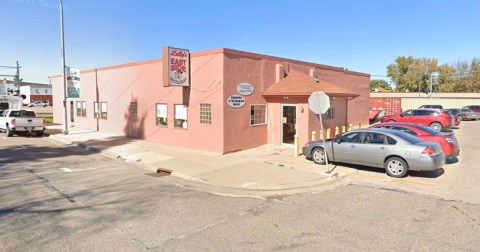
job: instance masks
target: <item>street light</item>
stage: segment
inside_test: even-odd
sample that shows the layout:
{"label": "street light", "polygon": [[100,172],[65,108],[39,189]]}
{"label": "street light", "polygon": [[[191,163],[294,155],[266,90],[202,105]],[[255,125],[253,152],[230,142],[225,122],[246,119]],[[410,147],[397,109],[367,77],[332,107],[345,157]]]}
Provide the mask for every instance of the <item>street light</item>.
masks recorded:
{"label": "street light", "polygon": [[62,64],[62,68],[63,88],[63,113],[64,125],[64,129],[63,133],[66,135],[68,134],[68,130],[67,109],[67,95],[66,74],[65,57],[64,36],[64,31],[63,10],[63,1],[59,0],[60,12],[61,32],[61,44]]}

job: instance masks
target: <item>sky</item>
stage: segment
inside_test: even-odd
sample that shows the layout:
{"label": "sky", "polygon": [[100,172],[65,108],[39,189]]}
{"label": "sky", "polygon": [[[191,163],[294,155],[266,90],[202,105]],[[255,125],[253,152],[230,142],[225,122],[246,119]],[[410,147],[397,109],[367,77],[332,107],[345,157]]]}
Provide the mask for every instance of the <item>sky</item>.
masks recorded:
{"label": "sky", "polygon": [[[65,49],[66,65],[79,68],[83,70],[152,59],[161,58],[162,47],[170,46],[188,49],[193,52],[222,48],[228,48],[315,63],[348,68],[349,70],[371,74],[371,79],[382,79],[386,74],[386,66],[393,63],[398,56],[437,58],[440,64],[454,64],[459,61],[467,61],[480,56],[480,1],[450,0],[362,0],[182,0],[168,1],[156,0],[63,0]],[[0,22],[0,66],[14,66],[17,59],[21,66],[20,77],[29,82],[49,83],[49,75],[61,74],[62,68],[61,54],[60,9],[58,0],[0,0],[1,17]],[[0,68],[0,75],[15,74],[14,69]]]}

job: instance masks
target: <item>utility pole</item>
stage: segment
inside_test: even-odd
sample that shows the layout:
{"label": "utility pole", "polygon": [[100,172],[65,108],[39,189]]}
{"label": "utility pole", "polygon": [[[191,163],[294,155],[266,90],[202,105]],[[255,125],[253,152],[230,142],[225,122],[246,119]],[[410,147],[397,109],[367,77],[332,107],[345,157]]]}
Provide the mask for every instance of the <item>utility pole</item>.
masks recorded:
{"label": "utility pole", "polygon": [[429,86],[430,91],[429,94],[430,98],[432,97],[433,85],[433,77],[432,79],[433,74],[431,71],[430,76],[430,80],[429,78],[430,82],[430,88]]}
{"label": "utility pole", "polygon": [[62,67],[63,87],[63,110],[64,128],[64,132],[63,132],[66,136],[69,132],[68,131],[67,108],[67,95],[66,74],[65,56],[64,35],[64,31],[63,10],[63,4],[62,0],[59,0],[60,7],[60,11],[61,33],[61,45],[62,63]]}
{"label": "utility pole", "polygon": [[[0,75],[2,77],[13,77],[14,79],[14,85],[16,90],[14,90],[12,94],[19,94],[20,92],[20,85],[23,79],[20,78],[20,70],[21,66],[19,64],[17,60],[16,62],[16,66],[0,66],[0,68],[10,68],[10,69],[14,68],[16,69],[16,73],[13,75]],[[6,81],[6,79],[4,82],[5,85]]]}

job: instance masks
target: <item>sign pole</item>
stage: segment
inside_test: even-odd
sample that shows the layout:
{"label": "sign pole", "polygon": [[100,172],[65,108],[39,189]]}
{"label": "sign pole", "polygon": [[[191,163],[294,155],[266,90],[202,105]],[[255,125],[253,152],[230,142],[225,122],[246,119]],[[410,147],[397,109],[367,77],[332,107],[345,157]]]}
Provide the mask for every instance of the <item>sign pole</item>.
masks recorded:
{"label": "sign pole", "polygon": [[59,0],[60,8],[60,13],[61,33],[61,45],[62,63],[62,67],[63,87],[63,110],[64,130],[63,132],[66,136],[69,132],[68,129],[67,108],[67,92],[66,75],[65,56],[64,35],[64,31],[63,10],[63,4],[62,0]]}
{"label": "sign pole", "polygon": [[313,92],[308,99],[309,109],[319,116],[320,125],[322,134],[322,139],[324,154],[325,161],[327,168],[326,174],[330,173],[327,151],[325,142],[325,138],[323,132],[323,127],[322,114],[325,114],[330,107],[330,99],[328,95],[327,95],[322,91],[316,91],[318,92]]}
{"label": "sign pole", "polygon": [[318,114],[320,122],[320,124],[322,135],[322,140],[324,152],[325,159],[327,167],[327,169],[326,173],[328,174],[330,173],[329,164],[328,160],[326,147],[325,142],[325,138],[323,132],[324,132],[323,125],[322,118],[321,114]]}

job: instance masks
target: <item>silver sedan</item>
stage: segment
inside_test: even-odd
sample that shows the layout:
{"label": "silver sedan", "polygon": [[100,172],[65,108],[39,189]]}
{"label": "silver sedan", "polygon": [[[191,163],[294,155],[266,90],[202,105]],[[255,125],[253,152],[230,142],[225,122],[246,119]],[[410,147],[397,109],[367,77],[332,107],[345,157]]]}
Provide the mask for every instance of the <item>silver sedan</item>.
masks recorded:
{"label": "silver sedan", "polygon": [[325,148],[322,141],[318,141],[308,142],[303,148],[303,154],[308,158],[319,164],[325,164],[325,150],[326,148],[328,161],[362,165],[380,168],[384,168],[389,176],[400,178],[406,176],[409,170],[424,171],[434,171],[441,168],[445,162],[445,156],[438,143],[430,142],[424,142],[418,138],[400,131],[385,129],[360,129],[345,133],[331,140],[325,142]]}

